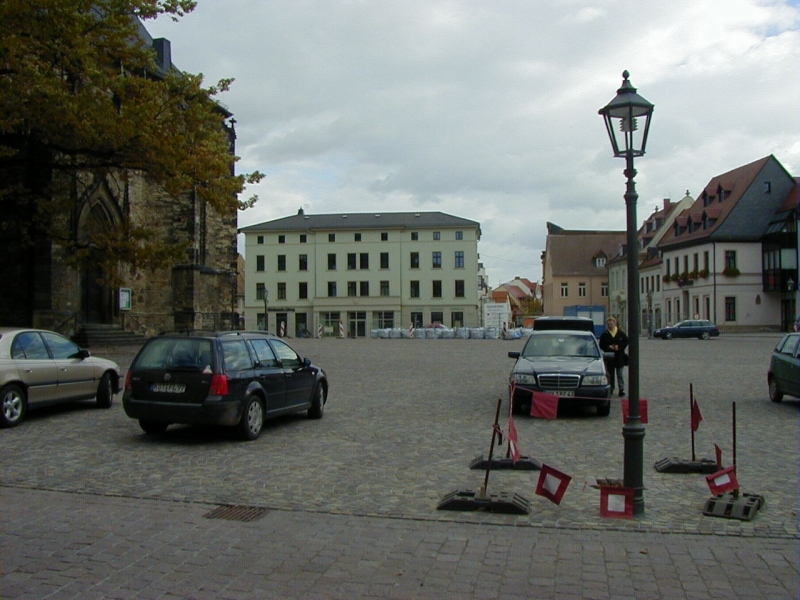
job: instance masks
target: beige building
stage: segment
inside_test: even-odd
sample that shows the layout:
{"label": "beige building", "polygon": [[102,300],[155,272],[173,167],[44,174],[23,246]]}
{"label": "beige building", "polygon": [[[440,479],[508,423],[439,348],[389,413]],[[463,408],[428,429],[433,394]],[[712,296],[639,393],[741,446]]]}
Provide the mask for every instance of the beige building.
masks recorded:
{"label": "beige building", "polygon": [[565,307],[578,306],[609,306],[609,287],[607,261],[619,253],[620,246],[625,243],[625,231],[566,230],[554,224],[547,222],[548,233],[545,251],[542,256],[543,266],[542,297],[544,315],[563,316]]}
{"label": "beige building", "polygon": [[439,212],[304,214],[302,210],[295,215],[242,228],[245,238],[245,327],[263,329],[267,329],[295,337],[307,329],[314,336],[320,334],[338,336],[342,330],[348,337],[369,337],[371,329],[408,327],[412,322],[417,328],[436,322],[449,327],[474,327],[480,324],[477,244],[481,234],[479,223]]}

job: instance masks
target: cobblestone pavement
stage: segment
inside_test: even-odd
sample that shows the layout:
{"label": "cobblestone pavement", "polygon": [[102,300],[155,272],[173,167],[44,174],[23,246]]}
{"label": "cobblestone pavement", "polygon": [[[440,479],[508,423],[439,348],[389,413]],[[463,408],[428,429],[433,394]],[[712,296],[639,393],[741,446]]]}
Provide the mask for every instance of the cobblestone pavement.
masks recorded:
{"label": "cobblestone pavement", "polygon": [[[492,471],[488,492],[514,492],[531,501],[529,516],[436,510],[439,500],[450,491],[480,489],[485,473],[468,469],[473,458],[488,453],[497,398],[507,399],[506,378],[512,364],[506,352],[521,349],[522,341],[478,340],[291,340],[296,348],[326,369],[332,384],[324,419],[315,422],[300,414],[268,422],[259,441],[239,443],[225,429],[172,426],[164,436],[148,437],[124,413],[118,398],[111,410],[95,410],[90,403],[31,412],[21,427],[0,431],[2,458],[2,597],[79,597],[288,598],[687,597],[798,597],[798,401],[771,402],[767,397],[766,370],[778,334],[726,335],[714,340],[641,340],[641,395],[650,402],[645,441],[645,515],[627,521],[599,517],[599,492],[591,486],[598,477],[622,478],[621,408],[615,403],[607,419],[580,408],[562,409],[556,422],[517,417],[521,451],[574,477],[560,507],[534,494],[539,472]],[[713,442],[722,446],[724,464],[732,464],[731,402],[737,402],[737,475],[743,491],[764,495],[766,504],[751,522],[702,516],[703,503],[710,495],[703,475],[658,474],[651,465],[664,457],[691,458],[688,400],[690,383],[705,417],[696,437],[697,458],[713,458]],[[268,508],[261,520],[249,524],[202,518],[216,504]],[[96,349],[95,354],[116,359],[126,369],[133,354],[125,349]]]}

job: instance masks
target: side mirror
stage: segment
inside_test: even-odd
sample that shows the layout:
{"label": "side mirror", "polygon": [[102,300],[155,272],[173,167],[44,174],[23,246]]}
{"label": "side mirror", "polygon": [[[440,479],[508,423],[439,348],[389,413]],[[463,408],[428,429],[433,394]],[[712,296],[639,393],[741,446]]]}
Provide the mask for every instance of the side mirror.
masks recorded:
{"label": "side mirror", "polygon": [[520,352],[516,351],[509,351],[508,353],[508,357],[511,358],[518,359],[520,356]]}
{"label": "side mirror", "polygon": [[75,357],[80,359],[82,360],[87,358],[91,356],[91,354],[89,350],[85,349],[79,349],[79,350],[75,355]]}
{"label": "side mirror", "polygon": [[302,361],[303,367],[307,368],[311,366],[311,360],[308,358],[304,358]]}

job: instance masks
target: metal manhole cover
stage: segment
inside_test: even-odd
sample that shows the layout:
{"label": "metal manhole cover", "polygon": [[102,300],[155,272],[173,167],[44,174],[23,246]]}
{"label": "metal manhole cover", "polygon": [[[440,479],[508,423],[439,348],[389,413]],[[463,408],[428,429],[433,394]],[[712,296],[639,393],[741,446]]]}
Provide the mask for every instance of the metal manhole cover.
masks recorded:
{"label": "metal manhole cover", "polygon": [[259,519],[267,513],[268,509],[260,507],[244,506],[234,506],[227,505],[221,506],[204,515],[204,518],[211,519],[221,519],[245,522],[254,521]]}

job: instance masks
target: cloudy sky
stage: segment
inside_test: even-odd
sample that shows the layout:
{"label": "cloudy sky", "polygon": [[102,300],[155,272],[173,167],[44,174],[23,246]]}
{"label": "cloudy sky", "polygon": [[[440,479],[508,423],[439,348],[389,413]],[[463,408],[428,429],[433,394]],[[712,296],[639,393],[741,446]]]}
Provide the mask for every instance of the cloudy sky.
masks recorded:
{"label": "cloudy sky", "polygon": [[688,191],[694,198],[711,177],[773,153],[794,176],[800,176],[800,0],[198,0],[197,10],[174,23],[165,18],[145,23],[152,36],[171,39],[173,61],[181,70],[204,74],[209,85],[226,76],[236,80],[221,100],[237,116],[239,171],[261,170],[267,178],[246,192],[259,194],[258,205],[239,214],[240,227],[294,214],[301,207],[308,213],[437,210],[480,222],[482,234],[478,249],[493,287],[518,275],[539,281],[547,220],[569,229],[624,230],[624,161],[613,157],[599,110],[614,97],[626,68],[637,91],[656,106],[646,156],[637,160],[640,223],[667,197],[677,201]]}

